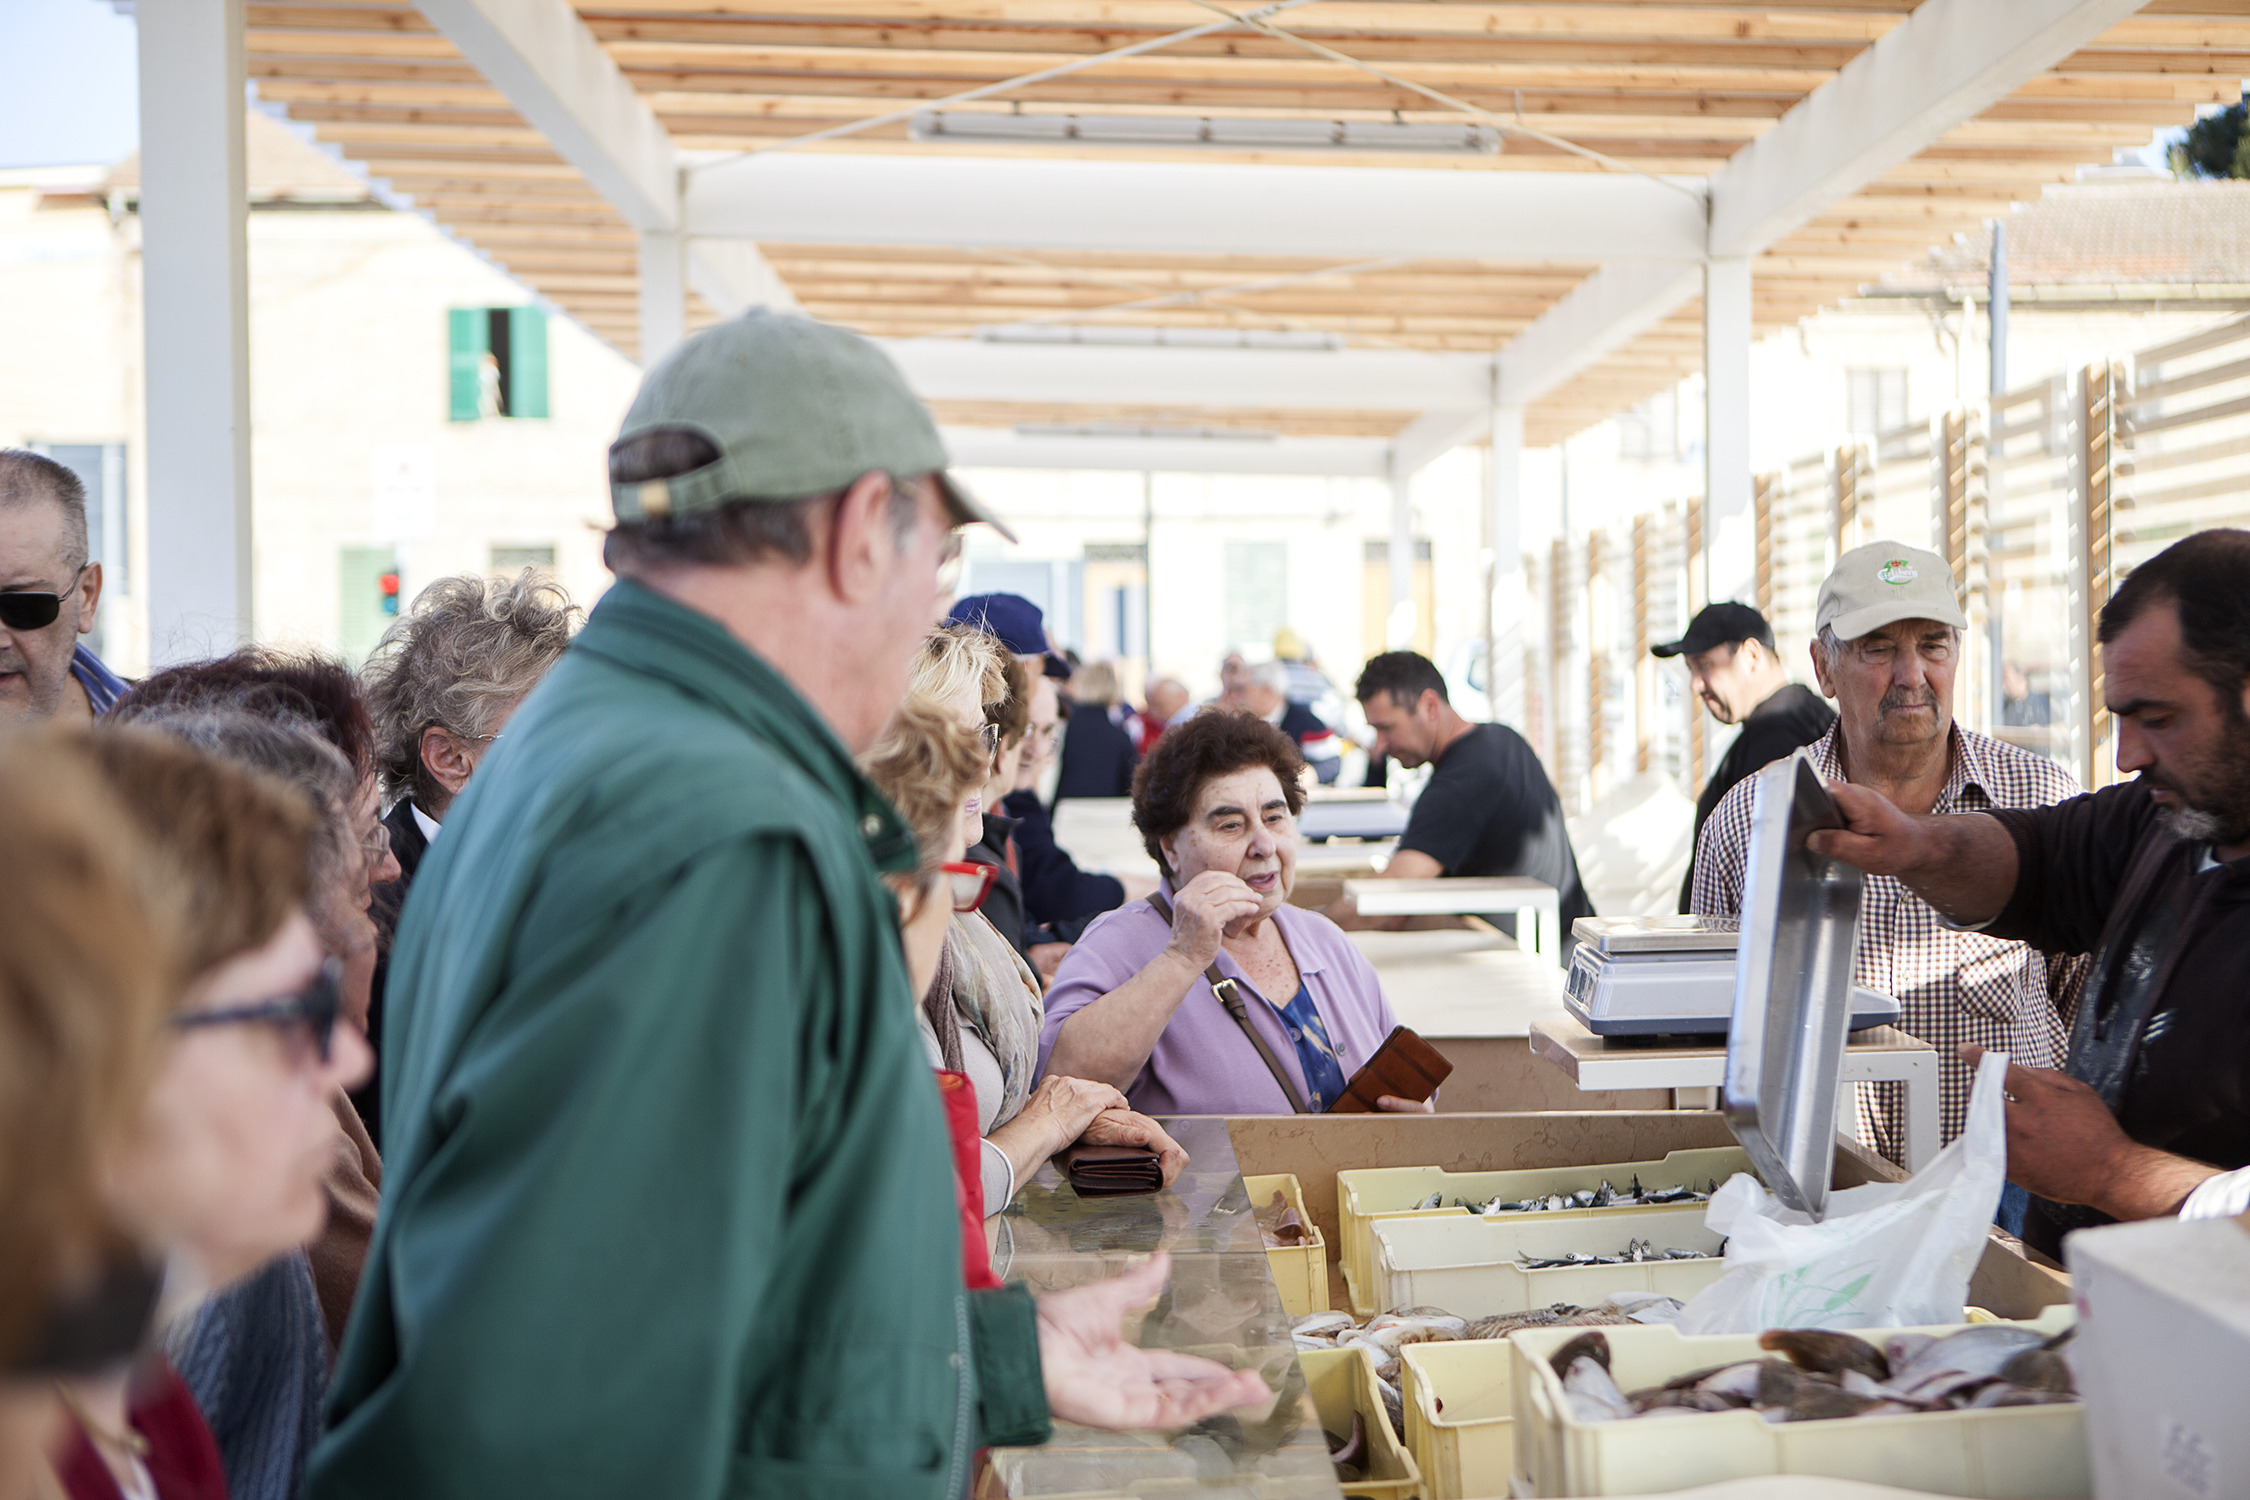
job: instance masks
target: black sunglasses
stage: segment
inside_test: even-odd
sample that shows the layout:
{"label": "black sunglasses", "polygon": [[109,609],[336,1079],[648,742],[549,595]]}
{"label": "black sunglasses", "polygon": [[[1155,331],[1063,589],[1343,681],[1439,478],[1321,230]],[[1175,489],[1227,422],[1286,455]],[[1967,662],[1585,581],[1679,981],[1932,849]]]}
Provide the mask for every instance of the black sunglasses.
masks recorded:
{"label": "black sunglasses", "polygon": [[90,564],[82,566],[74,575],[71,587],[61,594],[30,591],[0,591],[0,624],[11,630],[22,631],[38,630],[50,625],[58,618],[63,601],[74,588],[78,579]]}
{"label": "black sunglasses", "polygon": [[310,1035],[321,1063],[329,1062],[334,1028],[340,1009],[341,963],[330,957],[311,981],[298,992],[247,1005],[180,1013],[173,1018],[173,1024],[181,1029],[234,1024],[265,1024],[284,1029],[300,1027]]}

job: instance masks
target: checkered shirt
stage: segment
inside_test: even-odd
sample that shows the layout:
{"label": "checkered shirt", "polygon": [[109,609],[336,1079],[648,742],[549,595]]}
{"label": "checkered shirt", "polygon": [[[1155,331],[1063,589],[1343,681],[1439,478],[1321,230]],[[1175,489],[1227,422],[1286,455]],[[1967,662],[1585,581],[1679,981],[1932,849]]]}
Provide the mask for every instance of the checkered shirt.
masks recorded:
{"label": "checkered shirt", "polygon": [[[2082,958],[2051,958],[2025,944],[1953,928],[1895,877],[1866,876],[1854,971],[1857,985],[1900,999],[1902,1030],[1933,1045],[1939,1054],[1941,1138],[1950,1142],[1964,1127],[1971,1074],[1953,1052],[1964,1041],[2003,1051],[2024,1065],[2059,1069],[2067,1055],[2068,1015],[2074,1010],[2088,961]],[[2079,793],[2071,774],[2050,760],[1958,726],[1953,729],[1951,772],[1932,810],[1939,815],[2049,805]],[[1691,906],[1695,914],[1737,916],[1742,902],[1755,787],[1754,777],[1732,788],[1707,821],[1698,846]],[[1858,1100],[1861,1137],[1896,1162],[1903,1157],[1903,1084],[1860,1084]],[[1804,749],[1823,780],[1845,780],[1837,755],[1839,725]]]}

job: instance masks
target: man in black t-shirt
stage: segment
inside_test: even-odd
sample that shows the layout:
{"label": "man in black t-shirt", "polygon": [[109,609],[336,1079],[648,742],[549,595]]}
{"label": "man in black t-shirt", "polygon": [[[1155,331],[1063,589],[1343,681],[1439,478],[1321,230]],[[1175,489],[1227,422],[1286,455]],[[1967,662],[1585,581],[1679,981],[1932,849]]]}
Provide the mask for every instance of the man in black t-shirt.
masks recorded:
{"label": "man in black t-shirt", "polygon": [[[1355,685],[1355,695],[1377,737],[1376,754],[1387,754],[1409,769],[1430,762],[1434,771],[1416,802],[1384,878],[1423,879],[1444,876],[1525,876],[1557,889],[1563,960],[1567,964],[1572,923],[1595,912],[1586,896],[1556,791],[1532,748],[1513,730],[1498,724],[1471,724],[1451,707],[1444,678],[1428,659],[1412,651],[1395,651],[1370,658]],[[1359,918],[1346,897],[1328,912],[1345,926],[1398,925],[1398,921]],[[1512,917],[1494,918],[1512,932]]]}
{"label": "man in black t-shirt", "polygon": [[1730,789],[1756,771],[1825,735],[1838,716],[1812,690],[1791,681],[1779,660],[1771,627],[1758,610],[1736,602],[1709,604],[1694,617],[1683,639],[1650,647],[1655,658],[1683,657],[1693,690],[1719,724],[1743,726],[1698,797],[1689,867],[1680,892],[1679,911],[1688,913],[1694,875],[1692,851],[1699,845],[1704,824]]}

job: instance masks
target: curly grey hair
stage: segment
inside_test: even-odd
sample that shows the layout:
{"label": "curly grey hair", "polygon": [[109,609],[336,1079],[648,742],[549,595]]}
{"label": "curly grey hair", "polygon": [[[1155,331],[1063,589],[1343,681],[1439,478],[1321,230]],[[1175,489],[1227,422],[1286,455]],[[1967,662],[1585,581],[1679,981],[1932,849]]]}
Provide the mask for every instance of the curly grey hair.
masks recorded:
{"label": "curly grey hair", "polygon": [[435,726],[467,741],[485,741],[566,649],[581,612],[561,586],[526,567],[513,581],[462,575],[439,580],[420,591],[410,611],[388,629],[361,671],[376,732],[376,763],[388,799],[410,798],[431,816],[441,814],[451,796],[421,759],[423,730]]}

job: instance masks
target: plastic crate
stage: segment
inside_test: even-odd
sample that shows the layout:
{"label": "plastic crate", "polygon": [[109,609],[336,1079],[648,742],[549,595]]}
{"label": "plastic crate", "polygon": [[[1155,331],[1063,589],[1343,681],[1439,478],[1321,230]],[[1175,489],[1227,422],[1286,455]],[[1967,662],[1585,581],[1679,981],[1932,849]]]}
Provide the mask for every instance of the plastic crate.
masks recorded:
{"label": "plastic crate", "polygon": [[[1531,1329],[1512,1335],[1515,1459],[1525,1493],[1549,1496],[1642,1494],[1770,1474],[1795,1474],[1847,1478],[1932,1494],[2029,1500],[2080,1500],[2091,1492],[2082,1408],[2078,1403],[1770,1424],[1751,1409],[1640,1421],[1581,1423],[1569,1416],[1560,1379],[1547,1362],[1554,1351],[1583,1329]],[[1684,1336],[1668,1326],[1606,1327],[1617,1384],[1630,1391],[1700,1368],[1765,1356],[1754,1335]],[[2056,1333],[2072,1319],[2068,1305],[2053,1308],[2026,1326]],[[1480,1494],[1507,1494],[1511,1475],[1487,1471],[1476,1475]],[[1901,1330],[1858,1330],[1873,1343]],[[1943,1335],[1967,1324],[1919,1329]]]}
{"label": "plastic crate", "polygon": [[1368,1447],[1368,1478],[1340,1485],[1343,1495],[1371,1500],[1402,1500],[1421,1493],[1422,1478],[1413,1458],[1393,1430],[1376,1387],[1373,1362],[1361,1348],[1299,1352],[1299,1360],[1323,1428],[1340,1433],[1348,1432],[1352,1414],[1358,1412]]}
{"label": "plastic crate", "polygon": [[1300,1218],[1310,1237],[1302,1247],[1267,1247],[1267,1259],[1285,1311],[1294,1319],[1313,1312],[1329,1310],[1330,1303],[1325,1240],[1305,1206],[1300,1183],[1293,1173],[1244,1177],[1244,1186],[1254,1211],[1270,1201],[1278,1190]]}
{"label": "plastic crate", "polygon": [[[1623,1188],[1637,1175],[1646,1187],[1700,1186],[1751,1170],[1747,1155],[1736,1146],[1676,1150],[1659,1159],[1555,1168],[1459,1173],[1432,1167],[1346,1170],[1337,1173],[1339,1256],[1354,1314],[1364,1319],[1389,1308],[1375,1304],[1381,1293],[1369,1225],[1378,1219],[1468,1218],[1469,1210],[1451,1207],[1423,1210],[1414,1207],[1436,1191],[1449,1203],[1456,1198],[1480,1202],[1499,1196],[1511,1201],[1597,1188],[1604,1179]],[[1602,1215],[1651,1211],[1637,1208],[1563,1209],[1539,1217]],[[1533,1214],[1509,1214],[1509,1219],[1532,1218]]]}
{"label": "plastic crate", "polygon": [[1401,1389],[1408,1448],[1424,1480],[1423,1500],[1455,1500],[1508,1494],[1508,1478],[1514,1471],[1514,1356],[1505,1340],[1420,1343],[1401,1349]]}
{"label": "plastic crate", "polygon": [[[1591,1307],[1616,1292],[1648,1292],[1687,1300],[1718,1279],[1725,1269],[1722,1238],[1706,1226],[1704,1204],[1676,1208],[1631,1210],[1591,1219],[1584,1216],[1532,1215],[1426,1217],[1378,1220],[1372,1227],[1382,1299],[1386,1308],[1433,1307],[1469,1319],[1528,1310],[1562,1302]],[[1648,1261],[1614,1265],[1525,1269],[1517,1257],[1556,1258],[1572,1253],[1619,1254],[1636,1238],[1660,1248],[1703,1250],[1710,1258]]]}

